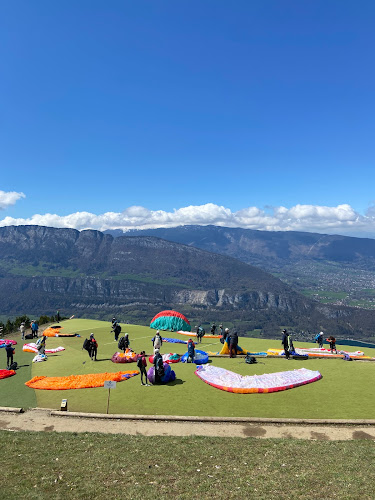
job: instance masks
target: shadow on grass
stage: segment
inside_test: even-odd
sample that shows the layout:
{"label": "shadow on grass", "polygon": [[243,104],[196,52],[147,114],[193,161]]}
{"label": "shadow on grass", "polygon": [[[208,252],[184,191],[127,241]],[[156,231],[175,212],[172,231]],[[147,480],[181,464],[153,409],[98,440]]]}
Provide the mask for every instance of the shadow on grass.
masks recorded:
{"label": "shadow on grass", "polygon": [[170,382],[167,382],[169,383],[163,385],[167,386],[172,386],[181,385],[185,383],[185,381],[181,379],[177,379],[177,377],[174,381]]}

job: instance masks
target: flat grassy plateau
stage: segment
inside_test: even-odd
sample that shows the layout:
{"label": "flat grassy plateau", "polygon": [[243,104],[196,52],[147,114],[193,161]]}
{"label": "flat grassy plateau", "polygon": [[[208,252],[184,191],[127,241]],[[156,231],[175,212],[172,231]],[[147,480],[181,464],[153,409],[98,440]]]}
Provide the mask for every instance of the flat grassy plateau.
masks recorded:
{"label": "flat grassy plateau", "polygon": [[[258,359],[258,363],[253,365],[246,364],[243,358],[228,359],[211,357],[210,362],[216,365],[244,375],[251,375],[295,369],[302,367],[320,371],[323,378],[316,382],[289,390],[271,394],[234,394],[218,390],[204,383],[194,373],[196,365],[179,363],[171,365],[176,374],[176,381],[170,384],[150,387],[141,387],[139,376],[117,384],[111,395],[109,413],[209,416],[227,416],[289,418],[372,419],[375,414],[375,399],[372,395],[375,366],[375,362],[357,361],[347,362],[340,359],[330,359],[286,360],[282,358],[270,359]],[[73,319],[62,323],[62,333],[79,333],[81,337],[65,337],[47,338],[47,347],[64,346],[65,351],[48,356],[48,362],[32,363],[33,353],[23,353],[19,336],[14,337],[18,342],[15,358],[20,367],[15,376],[1,381],[0,406],[40,407],[60,409],[62,398],[68,398],[68,410],[75,411],[105,413],[107,407],[108,389],[100,388],[62,391],[33,390],[23,384],[35,375],[58,376],[130,370],[136,369],[135,363],[115,364],[109,360],[118,349],[109,324],[101,321]],[[144,350],[151,355],[152,349],[151,339],[156,332],[147,327],[132,325],[122,325],[122,335],[126,332],[130,334],[131,347],[136,352]],[[264,351],[268,348],[281,348],[280,339],[271,340],[240,338],[240,346],[253,352]],[[87,351],[82,350],[83,340],[93,331],[99,345],[97,362],[90,361]],[[199,348],[217,353],[222,347],[218,339],[204,338]],[[161,353],[173,352],[184,353],[186,348],[183,344],[163,343]],[[187,338],[175,333],[163,332],[162,336],[187,340]],[[295,342],[295,347],[317,346],[312,343]],[[375,356],[375,349],[364,349],[366,354]],[[6,360],[5,349],[0,350],[4,365]],[[357,348],[347,347],[351,352]]]}

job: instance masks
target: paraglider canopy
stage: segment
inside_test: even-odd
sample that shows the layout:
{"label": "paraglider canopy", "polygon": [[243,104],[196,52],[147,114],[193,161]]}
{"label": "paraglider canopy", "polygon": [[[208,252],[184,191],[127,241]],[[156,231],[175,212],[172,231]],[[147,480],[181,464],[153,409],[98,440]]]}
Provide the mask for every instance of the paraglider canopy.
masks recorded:
{"label": "paraglider canopy", "polygon": [[170,310],[165,310],[157,314],[152,320],[150,324],[150,328],[164,330],[177,331],[181,330],[184,331],[191,331],[191,326],[188,319],[182,314],[176,311]]}

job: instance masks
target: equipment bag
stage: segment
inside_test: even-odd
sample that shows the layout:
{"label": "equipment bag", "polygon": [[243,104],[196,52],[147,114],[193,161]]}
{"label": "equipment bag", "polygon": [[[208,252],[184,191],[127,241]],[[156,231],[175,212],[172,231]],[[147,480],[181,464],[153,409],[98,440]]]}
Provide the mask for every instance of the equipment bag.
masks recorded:
{"label": "equipment bag", "polygon": [[248,354],[247,354],[245,358],[245,362],[249,364],[253,364],[257,363],[257,361],[255,357]]}
{"label": "equipment bag", "polygon": [[125,337],[121,337],[118,342],[118,347],[120,350],[124,350],[125,348]]}
{"label": "equipment bag", "polygon": [[13,364],[12,362],[9,368],[9,370],[17,370],[18,364],[17,362],[13,362]]}
{"label": "equipment bag", "polygon": [[86,351],[90,351],[90,341],[86,338],[84,341],[83,345],[83,349],[88,350]]}
{"label": "equipment bag", "polygon": [[31,334],[27,334],[26,336],[25,334],[25,339],[32,339],[33,337],[33,335]]}

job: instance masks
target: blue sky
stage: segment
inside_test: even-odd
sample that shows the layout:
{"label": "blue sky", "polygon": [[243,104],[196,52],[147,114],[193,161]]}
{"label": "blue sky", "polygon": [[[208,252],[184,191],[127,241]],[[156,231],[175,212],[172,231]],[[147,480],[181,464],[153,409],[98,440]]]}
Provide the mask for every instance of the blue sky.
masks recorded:
{"label": "blue sky", "polygon": [[187,223],[211,223],[260,229],[301,230],[375,236],[374,186],[375,168],[375,71],[373,61],[375,45],[375,2],[368,1],[208,0],[66,1],[62,2],[14,0],[0,3],[0,210],[0,225],[31,223],[82,228],[149,227]]}

